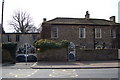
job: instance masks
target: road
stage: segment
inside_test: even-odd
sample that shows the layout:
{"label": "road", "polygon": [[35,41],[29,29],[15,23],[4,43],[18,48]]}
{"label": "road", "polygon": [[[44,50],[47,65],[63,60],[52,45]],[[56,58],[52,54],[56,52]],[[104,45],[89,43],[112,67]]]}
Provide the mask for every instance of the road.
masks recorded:
{"label": "road", "polygon": [[118,68],[114,68],[98,69],[7,69],[3,68],[2,71],[2,78],[118,78]]}

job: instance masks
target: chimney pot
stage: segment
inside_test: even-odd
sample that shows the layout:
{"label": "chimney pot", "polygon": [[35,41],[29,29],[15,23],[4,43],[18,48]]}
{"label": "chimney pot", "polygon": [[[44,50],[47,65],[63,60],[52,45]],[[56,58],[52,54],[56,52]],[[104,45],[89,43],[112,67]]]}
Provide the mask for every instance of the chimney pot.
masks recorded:
{"label": "chimney pot", "polygon": [[91,18],[90,17],[89,11],[86,11],[86,13],[85,18],[87,19]]}
{"label": "chimney pot", "polygon": [[45,18],[43,18],[43,22],[44,22],[48,19]]}
{"label": "chimney pot", "polygon": [[115,16],[111,16],[110,18],[110,22],[111,21],[115,22]]}

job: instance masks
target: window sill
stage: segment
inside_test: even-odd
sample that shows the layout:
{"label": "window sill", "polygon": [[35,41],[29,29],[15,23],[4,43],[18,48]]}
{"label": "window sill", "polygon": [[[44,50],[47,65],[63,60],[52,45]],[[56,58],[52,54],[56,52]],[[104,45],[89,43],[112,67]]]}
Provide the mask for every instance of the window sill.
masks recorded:
{"label": "window sill", "polygon": [[59,38],[50,38],[53,40],[57,40]]}

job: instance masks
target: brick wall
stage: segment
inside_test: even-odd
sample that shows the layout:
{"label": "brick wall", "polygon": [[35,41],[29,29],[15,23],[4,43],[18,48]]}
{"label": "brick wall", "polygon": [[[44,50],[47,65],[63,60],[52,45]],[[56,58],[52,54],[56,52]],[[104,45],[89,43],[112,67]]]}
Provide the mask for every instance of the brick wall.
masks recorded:
{"label": "brick wall", "polygon": [[[99,49],[95,50],[91,49],[82,50],[78,48],[76,48],[76,61],[83,61],[90,60],[88,61],[92,60],[90,61],[95,60],[117,60],[118,58],[118,50],[116,49],[111,49],[97,50]],[[38,60],[39,61],[68,61],[68,56],[67,49],[63,48],[61,49],[51,49],[44,52],[40,53],[37,54]]]}
{"label": "brick wall", "polygon": [[[53,40],[59,41],[64,40],[68,40],[72,42],[76,45],[81,47],[85,46],[87,48],[92,48],[93,50],[94,46],[94,33],[93,31],[94,27],[97,28],[101,28],[102,38],[98,39],[95,39],[95,43],[97,43],[96,46],[99,45],[103,45],[103,43],[105,43],[105,47],[108,48],[112,48],[112,46],[116,46],[117,49],[118,45],[117,47],[118,43],[117,39],[112,39],[111,36],[111,31],[112,27],[110,26],[105,25],[107,26],[101,26],[97,25],[99,26],[85,25],[61,25],[57,24],[59,25],[55,24],[57,25],[44,24],[43,27],[43,29],[41,33],[42,37],[43,38],[48,39],[52,39],[52,38],[51,37],[51,28],[53,27],[57,27],[58,29],[58,39],[54,39]],[[86,30],[86,38],[79,38],[79,28],[85,28]]]}
{"label": "brick wall", "polygon": [[97,50],[99,49],[95,50],[89,49],[86,50],[76,49],[76,59],[77,61],[88,60],[117,60],[118,58],[118,50],[116,49],[111,49]]}
{"label": "brick wall", "polygon": [[67,49],[66,48],[63,48],[59,49],[50,49],[44,52],[39,53],[37,54],[38,60],[39,61],[67,61]]}

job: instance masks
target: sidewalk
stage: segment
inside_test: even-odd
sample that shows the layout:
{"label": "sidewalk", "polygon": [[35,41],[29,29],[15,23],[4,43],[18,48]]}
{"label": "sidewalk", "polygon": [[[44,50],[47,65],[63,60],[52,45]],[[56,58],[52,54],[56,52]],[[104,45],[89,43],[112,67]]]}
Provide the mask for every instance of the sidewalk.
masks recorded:
{"label": "sidewalk", "polygon": [[30,67],[33,69],[90,69],[95,68],[93,69],[98,68],[120,68],[119,62],[116,60],[114,61],[81,61],[77,62],[79,61],[75,62],[37,62],[33,65]]}
{"label": "sidewalk", "polygon": [[24,62],[20,62],[22,63],[14,63],[16,64],[6,63],[2,64],[2,68],[7,69],[31,69],[31,66],[36,62],[26,62],[28,63]]}

